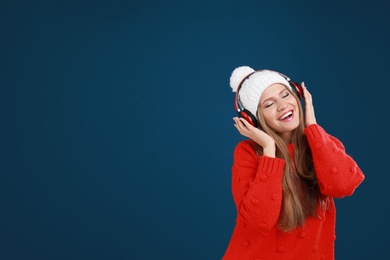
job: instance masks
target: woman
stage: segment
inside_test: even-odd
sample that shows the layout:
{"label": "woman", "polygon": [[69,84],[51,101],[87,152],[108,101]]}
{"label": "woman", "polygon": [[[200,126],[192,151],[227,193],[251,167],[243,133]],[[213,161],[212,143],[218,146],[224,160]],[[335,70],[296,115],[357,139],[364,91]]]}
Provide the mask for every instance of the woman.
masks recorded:
{"label": "woman", "polygon": [[[334,259],[335,223],[335,207],[333,199],[352,195],[357,186],[364,180],[364,176],[354,160],[346,154],[342,142],[328,134],[317,124],[312,101],[312,96],[303,83],[300,85],[292,82],[284,75],[274,71],[266,70],[255,71],[249,67],[244,66],[234,69],[230,79],[230,85],[236,93],[236,108],[241,117],[234,117],[235,126],[240,134],[250,139],[242,141],[235,147],[232,171],[232,191],[238,214],[234,230],[223,260],[252,260],[259,259],[266,260],[297,259],[301,260]],[[304,98],[304,114],[299,98]]]}

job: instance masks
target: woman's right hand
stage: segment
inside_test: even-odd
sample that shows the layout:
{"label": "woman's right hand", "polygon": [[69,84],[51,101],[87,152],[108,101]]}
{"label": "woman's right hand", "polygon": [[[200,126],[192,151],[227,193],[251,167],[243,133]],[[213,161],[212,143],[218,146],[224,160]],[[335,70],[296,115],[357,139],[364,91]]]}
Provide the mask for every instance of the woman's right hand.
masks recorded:
{"label": "woman's right hand", "polygon": [[260,129],[253,126],[243,118],[235,117],[232,119],[236,122],[235,123],[234,125],[241,135],[242,135],[251,139],[261,146],[262,148],[263,146],[263,154],[270,157],[275,157],[276,148],[275,147],[275,142],[272,137]]}

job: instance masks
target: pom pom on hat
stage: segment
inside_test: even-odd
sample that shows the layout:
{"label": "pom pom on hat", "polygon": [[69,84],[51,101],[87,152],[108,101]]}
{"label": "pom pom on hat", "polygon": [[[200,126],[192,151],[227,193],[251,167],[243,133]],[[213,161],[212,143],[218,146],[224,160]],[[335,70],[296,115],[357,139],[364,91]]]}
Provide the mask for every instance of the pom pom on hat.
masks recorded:
{"label": "pom pom on hat", "polygon": [[[240,103],[243,107],[249,111],[257,118],[257,109],[260,98],[263,91],[268,87],[273,84],[279,83],[284,85],[292,89],[290,85],[286,78],[279,73],[275,71],[269,70],[260,70],[255,72],[255,70],[247,66],[242,66],[236,68],[232,73],[230,80],[230,86],[235,93],[238,90],[239,84],[242,82],[242,85],[239,90],[238,96],[239,96]],[[243,82],[242,80],[251,73],[253,74]]]}
{"label": "pom pom on hat", "polygon": [[230,78],[230,85],[232,89],[233,92],[236,92],[238,88],[239,85],[244,78],[251,73],[254,72],[254,69],[253,69],[248,66],[243,66],[236,68],[232,73],[232,74]]}

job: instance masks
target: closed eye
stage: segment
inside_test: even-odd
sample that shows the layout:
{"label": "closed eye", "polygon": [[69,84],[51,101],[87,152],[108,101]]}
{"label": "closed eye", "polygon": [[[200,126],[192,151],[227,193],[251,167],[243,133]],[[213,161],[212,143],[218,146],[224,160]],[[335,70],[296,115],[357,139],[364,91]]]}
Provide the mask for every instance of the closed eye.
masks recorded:
{"label": "closed eye", "polygon": [[289,92],[285,92],[282,96],[282,98],[285,98],[289,96],[291,94]]}

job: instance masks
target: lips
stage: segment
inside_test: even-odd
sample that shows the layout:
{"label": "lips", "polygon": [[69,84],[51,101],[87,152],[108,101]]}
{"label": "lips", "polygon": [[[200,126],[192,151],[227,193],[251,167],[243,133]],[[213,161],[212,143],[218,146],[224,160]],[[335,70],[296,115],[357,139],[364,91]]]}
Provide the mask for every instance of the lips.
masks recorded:
{"label": "lips", "polygon": [[278,120],[283,121],[288,121],[292,119],[293,117],[293,111],[291,110],[289,111],[288,111],[281,115],[278,119]]}

